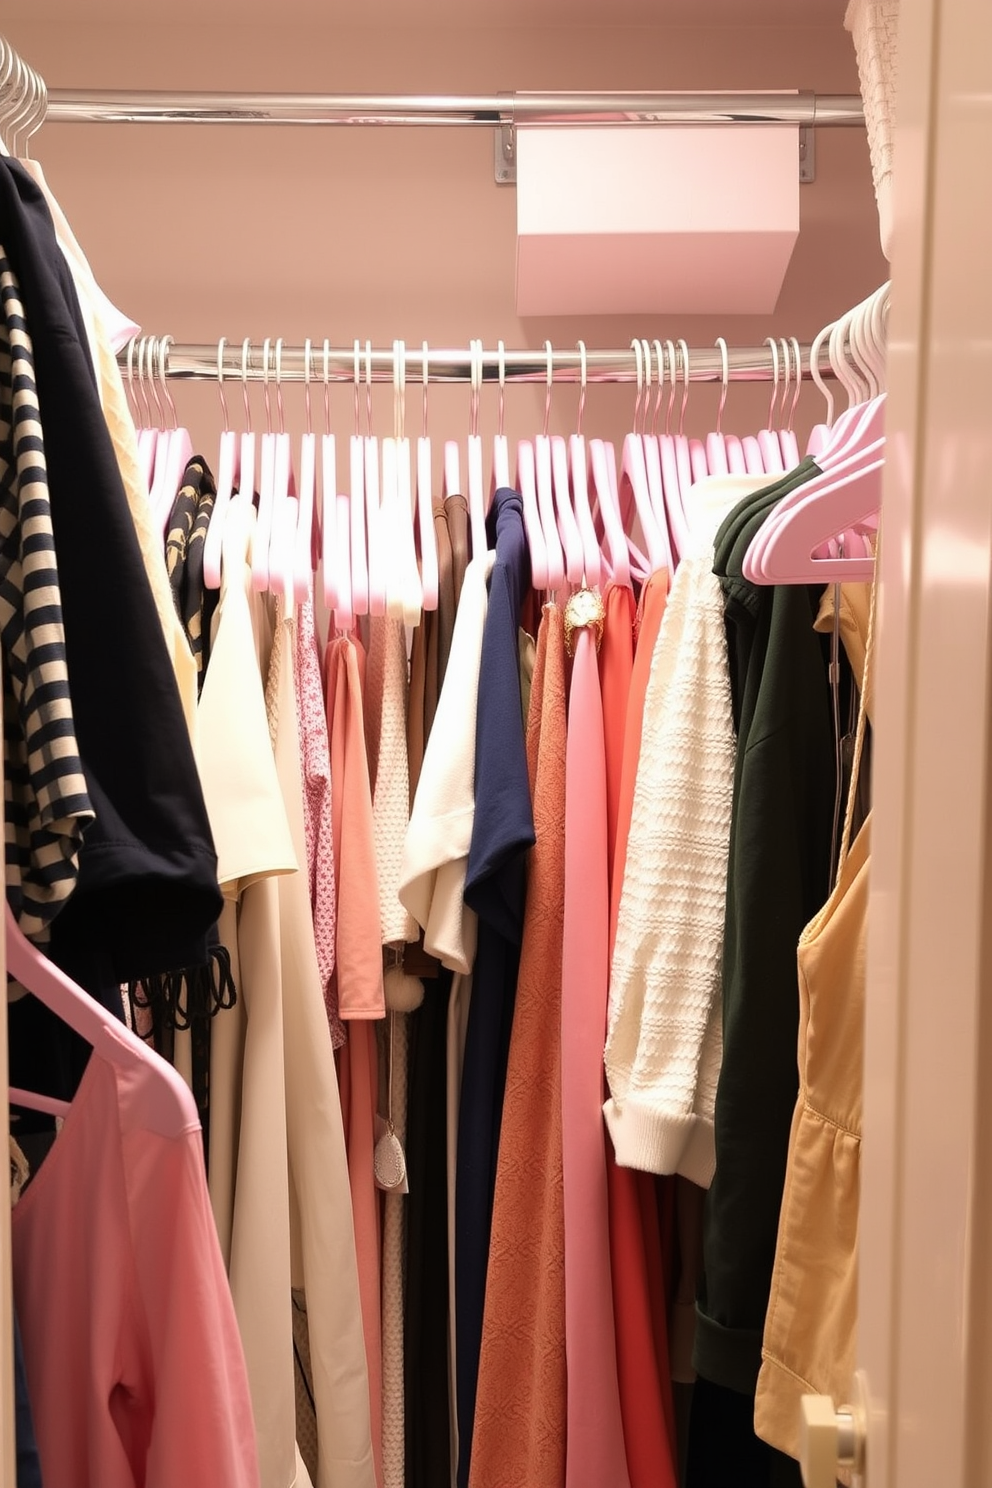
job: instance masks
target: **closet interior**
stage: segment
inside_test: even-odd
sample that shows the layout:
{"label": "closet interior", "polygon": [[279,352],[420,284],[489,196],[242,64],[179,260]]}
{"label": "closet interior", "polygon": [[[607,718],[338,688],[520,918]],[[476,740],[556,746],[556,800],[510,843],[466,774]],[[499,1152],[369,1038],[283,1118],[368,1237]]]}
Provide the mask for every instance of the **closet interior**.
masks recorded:
{"label": "closet interior", "polygon": [[[847,1400],[854,1366],[877,561],[887,398],[889,168],[874,90],[884,3],[731,5],[510,3],[495,20],[442,0],[377,0],[363,25],[309,7],[178,3],[147,21],[111,0],[85,9],[47,0],[6,18],[0,45],[0,497],[9,1077],[12,1208],[0,1228],[4,1483],[92,1488],[800,1488],[807,1396]],[[665,138],[674,165],[664,190],[613,163]],[[734,163],[761,138],[780,140],[785,179],[774,188],[760,152],[744,175]],[[538,136],[571,178],[533,176]],[[555,313],[566,277],[591,308]]]}

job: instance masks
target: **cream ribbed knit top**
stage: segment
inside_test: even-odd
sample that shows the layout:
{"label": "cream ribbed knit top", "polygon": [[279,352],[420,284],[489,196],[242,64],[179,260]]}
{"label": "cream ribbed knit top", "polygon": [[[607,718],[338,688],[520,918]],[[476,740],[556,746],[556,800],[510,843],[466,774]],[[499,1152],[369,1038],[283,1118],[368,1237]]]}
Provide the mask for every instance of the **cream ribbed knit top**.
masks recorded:
{"label": "cream ribbed knit top", "polygon": [[645,698],[641,746],[611,975],[610,1008],[605,1060],[610,1096],[604,1109],[619,1164],[662,1174],[679,1173],[705,1187],[714,1173],[713,1108],[722,1052],[721,967],[735,750],[722,591],[712,571],[714,538],[722,519],[745,496],[769,483],[762,477],[715,477],[698,483],[689,493],[690,542],[677,569],[652,662]]}

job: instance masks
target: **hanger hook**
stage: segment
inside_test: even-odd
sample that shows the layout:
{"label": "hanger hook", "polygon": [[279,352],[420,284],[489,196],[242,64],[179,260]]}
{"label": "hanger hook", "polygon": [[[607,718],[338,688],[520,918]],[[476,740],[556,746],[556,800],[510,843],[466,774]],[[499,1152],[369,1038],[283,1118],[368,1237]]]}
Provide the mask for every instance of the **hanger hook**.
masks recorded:
{"label": "hanger hook", "polygon": [[498,340],[498,374],[499,390],[498,421],[497,434],[502,437],[504,432],[505,395],[505,379],[506,375],[505,358],[505,346],[503,340]]}
{"label": "hanger hook", "polygon": [[[153,362],[153,338],[149,336],[141,336],[138,353],[139,388],[145,407],[148,428],[160,427],[164,421],[164,414],[159,402],[152,372]],[[158,417],[157,424],[151,403],[152,397],[154,397]]]}
{"label": "hanger hook", "polygon": [[265,338],[263,342],[263,394],[266,422],[266,432],[271,434],[272,430],[271,419],[271,411],[269,389],[269,368],[271,343],[270,338]]}
{"label": "hanger hook", "polygon": [[[652,372],[653,368],[651,343],[645,338],[641,338],[642,351],[644,360],[645,374],[645,392],[641,417],[641,435],[646,437],[648,419],[651,403]],[[660,385],[661,367],[659,362],[658,375]]]}
{"label": "hanger hook", "polygon": [[360,363],[361,352],[359,339],[355,338],[353,346],[353,370],[355,438],[360,436],[360,380],[361,376]]}
{"label": "hanger hook", "polygon": [[810,350],[810,377],[826,402],[825,422],[828,427],[832,426],[834,410],[834,398],[832,390],[828,388],[820,372],[820,355],[823,344],[829,336],[832,329],[832,324],[827,324],[817,335],[814,339]]}
{"label": "hanger hook", "polygon": [[729,354],[726,340],[721,336],[716,339],[716,345],[720,348],[721,358],[721,391],[716,420],[716,431],[718,435],[722,434],[722,419],[726,404],[728,394],[729,378]]}
{"label": "hanger hook", "polygon": [[552,396],[553,374],[553,352],[551,340],[545,340],[546,362],[546,400],[543,431],[545,438],[548,434],[549,430]]}
{"label": "hanger hook", "polygon": [[126,371],[127,378],[126,389],[128,400],[129,410],[136,427],[138,423],[137,406],[135,399],[133,376],[134,366],[135,337],[133,335],[129,340],[127,346]]}
{"label": "hanger hook", "polygon": [[581,438],[587,387],[587,353],[584,341],[579,340],[577,344],[580,362],[580,390],[577,415],[577,435]]}
{"label": "hanger hook", "polygon": [[220,336],[218,340],[217,355],[217,368],[218,390],[222,408],[224,433],[229,432],[229,413],[224,386],[224,352],[226,345],[226,338]]}
{"label": "hanger hook", "polygon": [[330,411],[329,388],[329,365],[330,347],[328,338],[324,338],[323,345],[323,379],[325,426],[325,434],[330,435]]}
{"label": "hanger hook", "polygon": [[791,345],[785,337],[780,340],[784,375],[782,391],[778,417],[780,427],[784,425],[786,403],[788,399],[792,376]]}
{"label": "hanger hook", "polygon": [[772,361],[774,382],[769,407],[767,426],[768,431],[772,429],[775,406],[778,398],[779,376],[779,354],[777,345],[772,337],[766,337],[764,344],[770,348]]}
{"label": "hanger hook", "polygon": [[470,415],[468,419],[468,432],[475,434],[479,433],[479,404],[482,399],[482,341],[469,341],[468,346],[468,363],[470,363],[471,392]]}
{"label": "hanger hook", "polygon": [[636,384],[636,395],[632,423],[632,430],[636,433],[638,420],[643,394],[643,351],[640,341],[634,337],[630,343],[635,362]]}
{"label": "hanger hook", "polygon": [[170,335],[161,338],[158,348],[158,362],[159,376],[163,390],[173,422],[173,429],[178,428],[178,421],[175,403],[167,382],[167,366],[169,350],[174,340]]}
{"label": "hanger hook", "polygon": [[285,432],[284,421],[284,411],[281,382],[282,376],[282,360],[283,338],[276,339],[275,348],[275,362],[276,398],[280,436]]}
{"label": "hanger hook", "polygon": [[248,390],[248,374],[250,367],[250,338],[244,338],[242,345],[242,356],[241,373],[244,405],[245,409],[246,431],[249,435],[252,431],[251,412]]}
{"label": "hanger hook", "polygon": [[426,440],[428,436],[428,397],[429,375],[429,348],[428,343],[425,339],[422,343],[421,355],[422,359],[422,382],[423,386],[422,403],[422,437]]}
{"label": "hanger hook", "polygon": [[788,415],[787,429],[791,434],[793,427],[793,423],[802,387],[802,381],[803,377],[801,348],[797,337],[791,337],[791,345],[794,353],[796,374],[793,396]]}
{"label": "hanger hook", "polygon": [[689,348],[685,340],[681,338],[678,342],[683,368],[683,391],[680,411],[678,435],[683,438],[685,417],[689,394],[689,390],[691,373]]}
{"label": "hanger hook", "polygon": [[307,435],[312,435],[312,408],[311,397],[312,343],[310,338],[306,338],[304,345],[305,431]]}
{"label": "hanger hook", "polygon": [[402,340],[395,340],[393,349],[394,369],[394,421],[395,437],[402,440],[405,436],[405,387],[406,383],[405,344]]}
{"label": "hanger hook", "polygon": [[657,437],[657,428],[663,392],[665,373],[664,348],[660,339],[655,338],[652,344],[657,363],[658,378],[656,395],[651,420],[651,427],[652,437]]}
{"label": "hanger hook", "polygon": [[671,437],[671,423],[677,384],[677,370],[676,353],[674,342],[669,338],[665,342],[667,364],[670,372],[671,384],[669,395],[666,407],[665,426],[665,437]]}
{"label": "hanger hook", "polygon": [[368,437],[372,438],[373,428],[372,403],[372,355],[371,342],[366,339],[365,348],[365,376],[366,398],[366,417]]}

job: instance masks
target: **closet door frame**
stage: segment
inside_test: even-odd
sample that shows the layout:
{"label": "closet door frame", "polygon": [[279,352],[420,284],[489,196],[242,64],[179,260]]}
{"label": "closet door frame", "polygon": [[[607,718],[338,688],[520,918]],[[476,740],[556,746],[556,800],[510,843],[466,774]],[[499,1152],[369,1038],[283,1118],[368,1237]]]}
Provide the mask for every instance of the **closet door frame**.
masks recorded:
{"label": "closet door frame", "polygon": [[859,1357],[868,1400],[867,1488],[985,1488],[992,1476],[992,1099],[992,822],[990,818],[992,615],[992,197],[987,170],[992,151],[992,9],[986,0],[902,0],[900,22],[896,216],[878,651],[860,1246]]}

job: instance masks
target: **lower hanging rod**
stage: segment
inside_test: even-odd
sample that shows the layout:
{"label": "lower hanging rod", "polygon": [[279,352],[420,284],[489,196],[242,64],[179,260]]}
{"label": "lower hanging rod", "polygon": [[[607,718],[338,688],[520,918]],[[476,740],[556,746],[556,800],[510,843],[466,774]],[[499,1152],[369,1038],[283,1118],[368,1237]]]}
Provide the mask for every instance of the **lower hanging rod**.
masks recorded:
{"label": "lower hanging rod", "polygon": [[[323,341],[312,341],[308,360],[303,346],[253,341],[198,344],[173,342],[167,337],[142,337],[118,353],[118,364],[132,377],[197,381],[304,382],[321,383],[392,383],[399,365],[394,349],[326,346]],[[779,338],[773,352],[769,345],[729,348],[725,356],[719,347],[691,348],[661,341],[661,380],[671,383],[704,382],[795,381],[797,344],[802,378],[810,378],[810,346]],[[549,376],[554,383],[626,383],[638,381],[638,363],[633,347],[621,350],[551,350],[482,350],[481,376],[484,383],[545,383]],[[403,381],[446,383],[471,383],[474,357],[470,350],[429,348],[426,352],[409,342],[402,353]],[[648,349],[640,364],[645,381],[656,386],[659,380],[659,342],[639,342]],[[819,375],[829,378],[836,374],[825,365]]]}
{"label": "lower hanging rod", "polygon": [[737,125],[864,126],[864,114],[861,96],[793,91],[745,93],[702,92],[514,93],[482,95],[304,94],[175,92],[52,89],[48,95],[46,121],[85,122],[337,125],[478,125],[639,123],[649,125]]}

